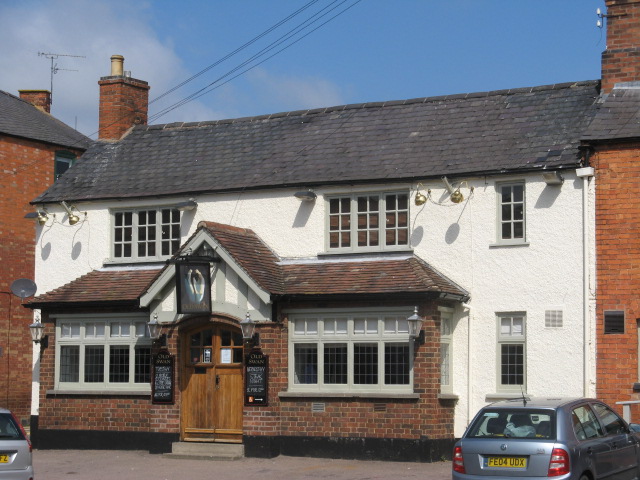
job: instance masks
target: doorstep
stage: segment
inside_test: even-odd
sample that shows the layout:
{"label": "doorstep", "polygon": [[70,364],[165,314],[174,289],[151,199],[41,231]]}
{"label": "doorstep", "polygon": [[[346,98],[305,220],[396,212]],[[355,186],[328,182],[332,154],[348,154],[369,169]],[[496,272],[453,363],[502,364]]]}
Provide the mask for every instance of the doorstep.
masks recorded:
{"label": "doorstep", "polygon": [[214,443],[178,442],[172,443],[172,452],[163,454],[165,457],[172,458],[192,459],[215,460],[237,460],[244,457],[244,445],[240,444]]}

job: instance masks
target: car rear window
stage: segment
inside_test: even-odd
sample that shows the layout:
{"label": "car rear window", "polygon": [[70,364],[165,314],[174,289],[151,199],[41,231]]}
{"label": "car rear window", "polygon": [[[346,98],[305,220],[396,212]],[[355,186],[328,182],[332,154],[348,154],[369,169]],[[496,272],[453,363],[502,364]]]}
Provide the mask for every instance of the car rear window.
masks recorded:
{"label": "car rear window", "polygon": [[10,413],[0,413],[0,441],[7,440],[25,440],[21,429],[14,419]]}
{"label": "car rear window", "polygon": [[518,409],[489,409],[482,411],[470,427],[466,435],[467,438],[485,437],[490,438],[526,438],[555,439],[555,412],[550,410]]}

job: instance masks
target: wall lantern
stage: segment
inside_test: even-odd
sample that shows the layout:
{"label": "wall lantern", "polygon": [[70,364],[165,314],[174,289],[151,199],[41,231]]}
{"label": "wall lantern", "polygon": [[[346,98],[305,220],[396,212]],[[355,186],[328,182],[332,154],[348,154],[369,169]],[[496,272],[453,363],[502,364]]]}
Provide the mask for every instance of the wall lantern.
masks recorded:
{"label": "wall lantern", "polygon": [[35,322],[29,325],[31,335],[33,343],[39,343],[42,341],[43,335],[44,327],[38,318]]}
{"label": "wall lantern", "polygon": [[453,187],[448,180],[446,176],[442,177],[443,182],[450,195],[450,198],[453,203],[459,203],[463,201],[464,197],[461,192],[459,188],[454,189]]}
{"label": "wall lantern", "polygon": [[25,215],[24,218],[29,218],[36,219],[39,225],[44,226],[47,221],[49,218],[47,210],[44,208],[41,210],[37,210],[34,212],[30,212]]}
{"label": "wall lantern", "polygon": [[409,332],[409,336],[415,340],[418,345],[424,344],[424,332],[421,328],[423,321],[422,317],[418,316],[418,308],[416,305],[414,308],[414,312],[411,316],[407,318]]}
{"label": "wall lantern", "polygon": [[242,331],[243,340],[247,343],[253,346],[259,345],[259,334],[255,332],[255,328],[256,324],[251,318],[249,313],[247,313],[244,320],[240,322],[240,326]]}
{"label": "wall lantern", "polygon": [[149,335],[154,343],[159,342],[162,346],[166,346],[166,334],[160,335],[162,326],[157,320],[158,314],[154,312],[154,317],[147,324],[149,331]]}
{"label": "wall lantern", "polygon": [[427,197],[419,191],[420,186],[421,186],[425,187],[421,184],[417,184],[419,185],[416,188],[416,194],[414,198],[414,203],[416,206],[420,206],[424,205],[427,201]]}

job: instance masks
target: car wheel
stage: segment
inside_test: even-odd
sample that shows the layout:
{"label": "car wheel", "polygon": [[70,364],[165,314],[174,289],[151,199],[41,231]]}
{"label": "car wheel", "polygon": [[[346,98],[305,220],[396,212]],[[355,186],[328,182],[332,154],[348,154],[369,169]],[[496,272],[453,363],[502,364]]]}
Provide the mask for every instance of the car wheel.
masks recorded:
{"label": "car wheel", "polygon": [[591,478],[586,474],[582,474],[580,478],[580,480],[591,480]]}

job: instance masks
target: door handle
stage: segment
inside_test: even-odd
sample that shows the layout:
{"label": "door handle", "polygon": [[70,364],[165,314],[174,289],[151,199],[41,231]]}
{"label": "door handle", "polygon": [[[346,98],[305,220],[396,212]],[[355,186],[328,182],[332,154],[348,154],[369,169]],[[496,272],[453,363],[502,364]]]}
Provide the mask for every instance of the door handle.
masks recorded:
{"label": "door handle", "polygon": [[215,380],[215,385],[216,389],[219,389],[220,387],[220,376],[218,375],[216,375]]}
{"label": "door handle", "polygon": [[590,446],[587,450],[587,454],[590,455],[594,454],[593,453],[593,451],[591,447]]}

